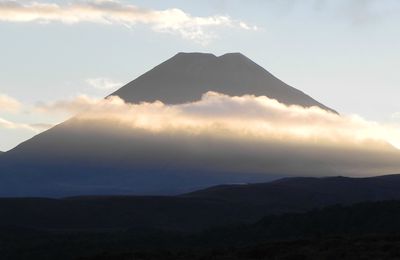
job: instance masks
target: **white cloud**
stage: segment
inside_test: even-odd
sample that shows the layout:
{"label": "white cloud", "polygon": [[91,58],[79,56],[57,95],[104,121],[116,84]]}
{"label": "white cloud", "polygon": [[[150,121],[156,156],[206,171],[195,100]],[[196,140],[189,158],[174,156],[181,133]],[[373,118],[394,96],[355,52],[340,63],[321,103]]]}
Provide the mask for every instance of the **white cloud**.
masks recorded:
{"label": "white cloud", "polygon": [[[342,116],[326,111],[317,107],[305,108],[298,106],[288,106],[263,96],[258,97],[249,95],[233,97],[209,91],[200,101],[176,105],[166,105],[161,102],[130,104],[115,96],[89,103],[82,112],[62,126],[72,129],[63,128],[64,138],[68,143],[75,143],[79,146],[80,140],[96,140],[96,145],[108,147],[109,153],[101,149],[103,158],[118,158],[140,164],[163,165],[228,172],[257,173],[269,173],[289,175],[334,175],[339,174],[359,176],[373,175],[385,173],[395,173],[400,171],[400,144],[400,128],[368,121],[356,115]],[[96,151],[90,150],[91,144],[84,144],[92,154],[100,156]],[[141,154],[136,162],[135,156]]]}
{"label": "white cloud", "polygon": [[[37,133],[50,128],[57,122],[63,121],[67,117],[82,112],[95,106],[101,99],[87,96],[88,95],[78,95],[77,97],[48,103],[40,102],[34,106],[25,106],[17,100],[4,94],[0,95],[0,111],[13,112],[13,119],[10,120],[0,117],[0,129],[14,129],[27,130],[31,132]],[[47,122],[31,123],[19,123],[15,121],[42,121],[38,118],[46,119],[43,121],[52,121],[51,123]],[[45,118],[42,118],[45,112]],[[15,120],[15,118],[19,118],[19,120]]]}
{"label": "white cloud", "polygon": [[91,108],[95,106],[100,102],[101,98],[92,97],[82,94],[70,99],[60,100],[53,102],[46,103],[44,102],[40,102],[35,106],[34,111],[45,113],[64,113],[68,115],[71,115],[82,112]]}
{"label": "white cloud", "polygon": [[120,82],[116,82],[110,79],[106,78],[88,78],[90,79],[86,79],[86,83],[95,88],[101,90],[113,90],[117,88],[122,86],[122,83]]}
{"label": "white cloud", "polygon": [[33,113],[32,107],[26,106],[16,99],[4,94],[0,94],[0,150],[5,151],[10,149],[19,143],[30,138],[39,133],[52,127],[55,124],[45,123],[26,123],[33,121],[45,121],[45,122],[50,120],[49,115],[41,119],[37,114]]}
{"label": "white cloud", "polygon": [[139,128],[154,132],[177,131],[195,133],[220,131],[237,136],[257,138],[307,142],[340,145],[356,145],[364,143],[373,143],[380,146],[386,147],[390,144],[400,149],[400,127],[368,121],[357,115],[340,115],[315,107],[306,108],[294,105],[289,106],[264,96],[247,95],[234,97],[214,92],[207,92],[200,101],[175,105],[166,105],[159,101],[152,103],[142,103],[138,104],[126,103],[120,98],[116,96],[112,96],[105,99],[80,95],[74,98],[47,103],[40,103],[35,107],[36,111],[47,113],[61,112],[70,116],[75,115],[81,119],[116,120],[123,124],[132,128]]}
{"label": "white cloud", "polygon": [[17,112],[22,106],[20,102],[14,98],[11,97],[0,93],[0,112]]}
{"label": "white cloud", "polygon": [[50,125],[39,124],[35,124],[29,125],[31,124],[18,123],[7,120],[3,118],[0,118],[0,128],[13,129],[22,129],[31,131],[35,133],[38,133],[51,127]]}
{"label": "white cloud", "polygon": [[60,22],[68,24],[74,24],[83,22],[87,22],[105,24],[116,24],[131,27],[140,24],[149,25],[154,31],[170,33],[179,35],[184,38],[205,43],[214,36],[207,30],[212,27],[234,27],[249,30],[256,30],[257,27],[249,25],[242,21],[237,21],[232,19],[228,16],[220,15],[201,17],[191,15],[177,8],[161,10],[154,10],[141,8],[134,5],[126,4],[118,1],[108,0],[99,0],[79,2],[72,2],[61,5],[53,3],[35,2],[30,3],[8,0],[0,0],[0,21],[15,22],[40,22],[44,23],[55,22]]}
{"label": "white cloud", "polygon": [[[227,171],[279,173],[283,174],[316,175],[347,174],[352,175],[371,175],[383,173],[394,173],[400,170],[400,147],[400,127],[368,121],[356,115],[338,115],[317,107],[305,108],[298,106],[288,106],[268,97],[247,95],[234,97],[209,91],[199,101],[175,105],[167,105],[160,102],[133,104],[124,102],[121,98],[114,96],[104,99],[93,98],[83,95],[71,99],[38,105],[36,109],[46,113],[63,112],[69,115],[78,114],[72,119],[67,121],[63,126],[71,127],[80,131],[63,131],[66,142],[80,142],[86,138],[117,145],[111,149],[113,156],[127,156],[142,151],[146,155],[150,155],[151,164],[171,163],[177,167],[181,164],[193,167],[205,167]],[[38,125],[16,125],[8,121],[1,120],[0,127],[22,127],[38,131]],[[74,139],[74,133],[79,133],[79,140]],[[125,145],[120,149],[116,143]]]}
{"label": "white cloud", "polygon": [[392,126],[383,125],[365,120],[356,115],[341,116],[316,107],[306,108],[298,106],[288,106],[268,97],[247,95],[239,97],[233,97],[213,92],[207,92],[200,101],[177,105],[166,105],[160,102],[136,104],[130,104],[115,96],[99,100],[81,96],[74,100],[59,102],[46,106],[50,110],[65,109],[77,113],[81,111],[77,118],[96,119],[109,119],[116,120],[133,128],[139,128],[155,132],[174,131],[181,131],[193,133],[208,132],[223,132],[237,136],[267,139],[292,140],[305,142],[346,145],[355,145],[363,143],[373,143],[380,146],[385,147],[389,144],[400,148],[400,128]]}

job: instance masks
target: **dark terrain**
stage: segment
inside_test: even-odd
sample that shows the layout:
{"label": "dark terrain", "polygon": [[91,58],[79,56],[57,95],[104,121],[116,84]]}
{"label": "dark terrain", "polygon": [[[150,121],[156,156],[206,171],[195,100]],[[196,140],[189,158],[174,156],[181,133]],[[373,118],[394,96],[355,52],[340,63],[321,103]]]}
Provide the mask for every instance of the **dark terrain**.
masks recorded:
{"label": "dark terrain", "polygon": [[209,229],[199,232],[193,232],[163,231],[155,229],[128,229],[120,230],[114,229],[99,231],[53,230],[7,227],[1,228],[0,239],[0,253],[4,259],[144,259],[400,259],[400,201],[387,201],[385,202],[372,202],[357,204],[350,206],[333,206],[304,213],[289,213],[278,216],[274,215],[267,216],[252,224],[228,225],[224,227]]}
{"label": "dark terrain", "polygon": [[334,205],[349,205],[360,202],[392,200],[400,200],[400,175],[389,175],[380,177],[362,178],[331,177],[323,178],[288,178],[266,183],[239,185],[222,185],[177,196],[90,196],[72,197],[60,199],[36,198],[0,198],[0,213],[1,225],[44,229],[93,230],[137,228],[154,228],[162,230],[187,231],[198,231],[217,226],[241,223],[249,223],[254,222],[267,215],[291,212],[304,212],[314,209]]}
{"label": "dark terrain", "polygon": [[58,199],[34,198],[0,198],[0,253],[4,259],[225,259],[393,259],[399,258],[400,228],[400,174],[369,178],[347,178],[341,177],[319,178],[287,178],[268,183],[241,185],[222,185],[178,196],[87,196]]}

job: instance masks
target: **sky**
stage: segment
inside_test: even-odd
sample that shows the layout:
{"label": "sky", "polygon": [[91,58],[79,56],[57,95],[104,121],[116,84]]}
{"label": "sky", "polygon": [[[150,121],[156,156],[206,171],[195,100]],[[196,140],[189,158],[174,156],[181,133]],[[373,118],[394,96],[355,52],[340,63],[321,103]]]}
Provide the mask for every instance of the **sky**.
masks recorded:
{"label": "sky", "polygon": [[[74,113],[68,107],[94,103],[178,52],[207,52],[219,55],[229,52],[241,52],[288,84],[305,92],[320,102],[346,115],[358,115],[368,121],[391,125],[400,124],[400,77],[397,72],[400,65],[400,33],[399,0],[321,0],[217,1],[18,1],[0,0],[0,150],[5,151],[49,127],[64,120]],[[60,106],[67,109],[55,109]]]}

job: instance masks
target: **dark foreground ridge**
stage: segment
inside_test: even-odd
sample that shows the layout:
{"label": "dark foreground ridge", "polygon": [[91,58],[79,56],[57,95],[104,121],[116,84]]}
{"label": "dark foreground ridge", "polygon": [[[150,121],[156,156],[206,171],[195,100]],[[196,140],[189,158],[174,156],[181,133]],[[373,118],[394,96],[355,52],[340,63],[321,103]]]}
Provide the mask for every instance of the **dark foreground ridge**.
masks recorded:
{"label": "dark foreground ridge", "polygon": [[318,178],[287,178],[267,183],[240,185],[223,185],[176,196],[81,196],[58,199],[36,198],[0,198],[0,255],[6,260],[21,259],[59,260],[80,259],[262,259],[359,259],[397,259],[400,255],[400,174],[367,178],[350,178],[340,177]]}
{"label": "dark foreground ridge", "polygon": [[400,201],[395,201],[361,203],[351,206],[335,206],[303,213],[289,213],[278,216],[274,215],[265,217],[254,223],[226,226],[193,233],[152,229],[112,229],[99,231],[77,230],[61,230],[33,229],[17,227],[4,227],[0,229],[0,252],[4,259],[60,259],[180,259],[398,259],[400,255]]}

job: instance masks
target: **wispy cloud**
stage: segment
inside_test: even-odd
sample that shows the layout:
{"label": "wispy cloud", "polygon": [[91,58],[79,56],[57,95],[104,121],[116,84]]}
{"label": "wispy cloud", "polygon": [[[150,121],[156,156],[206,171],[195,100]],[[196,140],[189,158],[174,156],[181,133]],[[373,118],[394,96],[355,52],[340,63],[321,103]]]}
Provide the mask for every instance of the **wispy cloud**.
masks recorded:
{"label": "wispy cloud", "polygon": [[0,112],[15,112],[19,110],[22,106],[22,105],[18,100],[7,95],[3,94],[0,93]]}
{"label": "wispy cloud", "polygon": [[51,125],[47,124],[30,124],[18,123],[7,120],[3,118],[0,118],[0,128],[13,129],[22,129],[31,131],[35,133],[38,133],[51,127]]}
{"label": "wispy cloud", "polygon": [[63,113],[69,115],[73,115],[95,107],[102,99],[100,98],[91,97],[87,95],[82,94],[73,98],[54,101],[55,102],[40,102],[35,105],[34,111],[44,113]]}
{"label": "wispy cloud", "polygon": [[123,84],[120,82],[116,82],[108,78],[88,78],[90,79],[86,79],[86,83],[95,88],[101,90],[114,90],[117,88],[122,86]]}
{"label": "wispy cloud", "polygon": [[[13,113],[8,115],[8,117],[12,116],[11,120],[0,116],[0,129],[22,129],[31,131],[37,133],[50,128],[54,126],[54,122],[50,123],[46,122],[41,122],[34,119],[41,118],[45,113],[47,121],[62,121],[66,118],[96,106],[102,98],[91,97],[83,94],[70,99],[65,99],[52,102],[39,102],[33,106],[25,105],[15,98],[5,94],[0,94],[0,112]],[[40,122],[34,123],[15,122],[18,121],[24,121],[38,121]],[[20,120],[16,120],[17,117]]]}
{"label": "wispy cloud", "polygon": [[30,114],[34,116],[34,111],[37,109],[32,109],[32,107],[26,106],[21,102],[15,98],[5,94],[0,94],[0,112],[13,113],[9,115],[13,117],[13,119],[10,120],[0,116],[0,129],[9,129],[26,130],[30,132],[37,133],[50,128],[54,125],[53,124],[45,123],[27,123],[15,122],[18,120],[15,120],[14,117],[18,117],[22,116],[25,117]]}
{"label": "wispy cloud", "polygon": [[206,16],[202,17],[198,16],[193,16],[180,9],[176,8],[161,10],[155,10],[147,9],[113,0],[99,0],[79,2],[71,2],[63,5],[59,4],[43,2],[24,2],[5,0],[0,0],[0,21],[15,22],[39,22],[43,23],[56,22],[60,22],[68,24],[74,24],[83,22],[87,22],[105,24],[115,24],[132,27],[138,24],[144,24],[150,26],[153,31],[176,34],[186,39],[198,41],[204,43],[210,40],[213,36],[209,29],[215,27],[234,27],[249,30],[256,30],[257,27],[249,25],[242,21],[238,21],[224,15]]}

